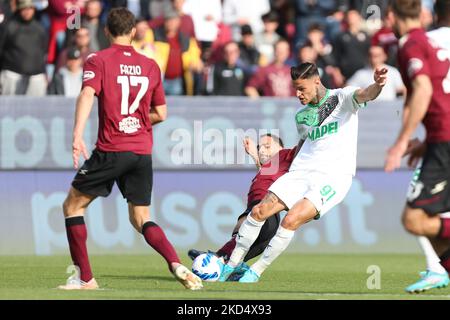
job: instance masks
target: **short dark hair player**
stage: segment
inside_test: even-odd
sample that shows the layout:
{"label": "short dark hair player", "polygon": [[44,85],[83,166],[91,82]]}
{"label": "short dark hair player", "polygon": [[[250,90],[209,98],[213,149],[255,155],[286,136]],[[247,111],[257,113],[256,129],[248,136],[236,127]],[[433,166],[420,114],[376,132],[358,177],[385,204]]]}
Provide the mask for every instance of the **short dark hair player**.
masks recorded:
{"label": "short dark hair player", "polygon": [[[93,54],[85,61],[82,90],[77,100],[73,136],[73,161],[76,169],[80,155],[87,159],[74,178],[71,188],[63,205],[67,235],[73,263],[79,268],[79,275],[69,278],[67,284],[58,288],[67,290],[99,288],[93,276],[86,246],[87,232],[83,216],[86,209],[93,200],[99,196],[105,197],[109,195],[115,182],[128,203],[130,221],[135,229],[143,235],[148,244],[164,257],[172,273],[186,288],[194,290],[202,287],[201,280],[187,268],[181,265],[177,254],[161,228],[150,220],[149,206],[151,201],[152,181],[152,125],[165,120],[167,111],[160,69],[154,61],[136,52],[131,45],[131,41],[135,34],[135,18],[131,12],[125,8],[111,9],[107,19],[106,32],[113,44],[108,48]],[[99,129],[96,147],[89,159],[82,135],[94,101],[94,95],[98,98]]]}

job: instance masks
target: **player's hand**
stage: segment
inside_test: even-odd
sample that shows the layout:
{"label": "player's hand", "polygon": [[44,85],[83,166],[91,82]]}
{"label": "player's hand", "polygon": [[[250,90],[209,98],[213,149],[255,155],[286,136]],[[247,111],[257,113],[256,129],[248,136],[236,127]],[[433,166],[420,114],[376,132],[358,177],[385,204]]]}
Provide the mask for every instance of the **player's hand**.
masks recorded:
{"label": "player's hand", "polygon": [[407,161],[407,163],[410,168],[416,168],[419,161],[423,156],[426,150],[426,144],[420,141],[420,140],[416,138],[414,139],[409,141],[407,149],[404,155],[405,156],[409,155],[409,157]]}
{"label": "player's hand", "polygon": [[380,87],[384,87],[384,86],[386,83],[387,79],[387,75],[388,69],[384,67],[385,68],[377,68],[374,73],[374,80]]}
{"label": "player's hand", "polygon": [[399,168],[401,164],[401,160],[407,149],[408,145],[408,143],[400,142],[398,142],[392,146],[388,151],[385,162],[384,170],[387,172],[393,172],[394,170]]}
{"label": "player's hand", "polygon": [[87,150],[84,142],[83,139],[74,139],[72,147],[72,153],[74,168],[78,170],[79,159],[80,155],[82,155],[86,161],[89,158]]}
{"label": "player's hand", "polygon": [[257,159],[258,159],[258,152],[257,147],[254,141],[249,137],[245,137],[243,141],[243,143],[246,153],[250,155],[252,158]]}

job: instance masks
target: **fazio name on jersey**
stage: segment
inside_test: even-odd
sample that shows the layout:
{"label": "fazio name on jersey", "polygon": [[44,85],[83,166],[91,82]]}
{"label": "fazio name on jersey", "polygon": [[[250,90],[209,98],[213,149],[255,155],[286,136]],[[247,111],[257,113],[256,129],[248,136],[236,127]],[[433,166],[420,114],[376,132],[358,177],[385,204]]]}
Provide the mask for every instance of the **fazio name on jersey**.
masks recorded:
{"label": "fazio name on jersey", "polygon": [[140,66],[132,65],[128,65],[120,64],[120,73],[123,75],[133,75],[131,76],[141,75],[142,71]]}

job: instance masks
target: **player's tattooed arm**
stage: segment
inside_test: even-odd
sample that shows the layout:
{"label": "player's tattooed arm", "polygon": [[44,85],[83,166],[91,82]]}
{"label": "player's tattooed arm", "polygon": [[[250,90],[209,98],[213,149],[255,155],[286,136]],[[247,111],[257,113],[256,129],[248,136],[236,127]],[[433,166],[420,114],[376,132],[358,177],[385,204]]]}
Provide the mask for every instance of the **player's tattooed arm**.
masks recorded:
{"label": "player's tattooed arm", "polygon": [[374,83],[366,88],[364,89],[360,89],[356,90],[354,96],[357,102],[361,104],[372,100],[376,99],[381,92],[387,80],[387,72],[388,72],[387,68],[377,68],[374,73]]}
{"label": "player's tattooed arm", "polygon": [[77,99],[76,103],[75,120],[73,132],[72,154],[73,160],[74,168],[78,168],[79,155],[83,155],[86,160],[89,156],[83,138],[83,133],[90,113],[94,102],[95,90],[89,86],[85,86],[81,91]]}
{"label": "player's tattooed arm", "polygon": [[249,137],[245,137],[243,141],[243,143],[246,153],[252,158],[255,163],[256,167],[259,169],[261,166],[261,164],[258,153],[258,149],[254,141]]}
{"label": "player's tattooed arm", "polygon": [[159,105],[161,106],[156,106],[151,108],[149,115],[150,119],[152,125],[165,121],[167,117],[167,106],[165,105]]}

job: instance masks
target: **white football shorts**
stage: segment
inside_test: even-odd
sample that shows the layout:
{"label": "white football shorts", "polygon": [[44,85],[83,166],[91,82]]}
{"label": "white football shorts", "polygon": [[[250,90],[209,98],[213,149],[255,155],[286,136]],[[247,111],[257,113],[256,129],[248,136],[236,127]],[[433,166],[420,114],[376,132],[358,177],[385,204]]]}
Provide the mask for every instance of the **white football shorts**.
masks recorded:
{"label": "white football shorts", "polygon": [[321,217],[344,199],[350,188],[352,183],[352,174],[344,174],[332,175],[320,172],[290,171],[279,178],[270,186],[269,191],[273,193],[290,209],[300,200],[306,198],[312,202]]}

